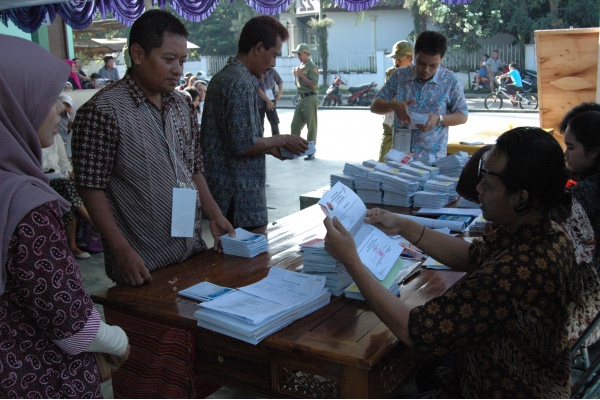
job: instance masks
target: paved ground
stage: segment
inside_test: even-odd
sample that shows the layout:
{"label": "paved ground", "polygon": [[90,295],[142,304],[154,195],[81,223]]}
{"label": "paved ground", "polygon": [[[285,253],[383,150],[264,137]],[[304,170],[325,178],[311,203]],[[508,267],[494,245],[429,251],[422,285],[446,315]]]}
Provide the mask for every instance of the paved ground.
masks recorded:
{"label": "paved ground", "polygon": [[[319,128],[316,159],[311,161],[300,160],[280,161],[272,157],[267,157],[267,201],[269,208],[269,222],[274,223],[279,219],[300,209],[298,196],[329,184],[330,173],[341,173],[346,162],[361,162],[368,159],[377,159],[382,131],[382,117],[371,113],[365,108],[352,107],[341,109],[320,109],[318,114],[319,120]],[[509,129],[509,126],[539,126],[539,117],[537,113],[512,112],[474,112],[470,114],[468,122],[462,126],[450,128],[450,140],[458,140],[471,134],[488,129]],[[89,292],[93,293],[112,286],[104,271],[102,254],[96,254],[89,260],[79,260],[85,285]],[[293,108],[283,108],[286,104],[283,100],[279,112],[281,134],[289,134]],[[242,398],[255,397],[247,392],[238,392],[225,387],[212,396],[216,398]],[[112,398],[112,387],[109,382],[103,386],[103,392],[106,398]],[[477,99],[469,99],[470,106],[477,107]],[[267,121],[266,136],[271,133]],[[204,234],[205,241],[212,243],[211,239]]]}

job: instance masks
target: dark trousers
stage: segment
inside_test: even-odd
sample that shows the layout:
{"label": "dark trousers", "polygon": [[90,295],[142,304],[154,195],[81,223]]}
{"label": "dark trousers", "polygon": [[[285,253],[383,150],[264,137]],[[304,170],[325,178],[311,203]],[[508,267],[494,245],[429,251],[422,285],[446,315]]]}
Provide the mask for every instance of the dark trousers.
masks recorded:
{"label": "dark trousers", "polygon": [[268,112],[266,103],[259,108],[260,117],[263,130],[264,133],[264,125],[265,113],[271,126],[272,137],[280,134],[278,125],[280,121],[279,120],[276,107],[271,111]]}

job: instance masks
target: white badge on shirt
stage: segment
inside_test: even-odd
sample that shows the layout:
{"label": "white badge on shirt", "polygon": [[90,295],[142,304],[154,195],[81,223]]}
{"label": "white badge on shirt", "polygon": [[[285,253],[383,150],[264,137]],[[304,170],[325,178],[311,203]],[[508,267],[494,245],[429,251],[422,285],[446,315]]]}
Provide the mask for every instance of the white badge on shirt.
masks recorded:
{"label": "white badge on shirt", "polygon": [[394,130],[393,139],[393,144],[392,148],[397,150],[403,153],[407,154],[411,152],[411,146],[412,130],[407,128],[398,128]]}
{"label": "white badge on shirt", "polygon": [[171,227],[171,237],[181,237],[192,238],[194,235],[194,226],[196,210],[197,190],[184,188],[173,188],[172,222]]}

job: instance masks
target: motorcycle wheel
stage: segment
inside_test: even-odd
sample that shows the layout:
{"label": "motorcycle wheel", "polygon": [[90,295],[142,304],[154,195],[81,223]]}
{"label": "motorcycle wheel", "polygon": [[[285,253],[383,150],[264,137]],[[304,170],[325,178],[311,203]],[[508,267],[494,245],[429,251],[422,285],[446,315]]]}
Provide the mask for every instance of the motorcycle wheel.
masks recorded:
{"label": "motorcycle wheel", "polygon": [[530,78],[526,77],[522,79],[522,87],[521,91],[524,93],[529,93],[533,91],[533,83]]}
{"label": "motorcycle wheel", "polygon": [[296,106],[298,104],[299,100],[299,98],[298,94],[297,94],[293,96],[292,101],[293,105]]}
{"label": "motorcycle wheel", "polygon": [[494,93],[492,93],[485,97],[484,104],[485,108],[488,109],[501,109],[503,105],[503,101],[502,97]]}
{"label": "motorcycle wheel", "polygon": [[538,102],[538,98],[536,95],[532,94],[524,94],[520,96],[519,105],[522,110],[523,109],[533,110],[537,109],[539,105]]}

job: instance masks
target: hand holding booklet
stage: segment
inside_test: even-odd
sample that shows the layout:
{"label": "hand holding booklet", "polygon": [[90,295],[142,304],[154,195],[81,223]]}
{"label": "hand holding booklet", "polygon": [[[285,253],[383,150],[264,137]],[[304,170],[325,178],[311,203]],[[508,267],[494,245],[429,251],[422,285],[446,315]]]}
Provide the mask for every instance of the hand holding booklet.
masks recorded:
{"label": "hand holding booklet", "polygon": [[366,211],[366,206],[355,192],[340,182],[338,182],[318,201],[322,209],[329,218],[337,217],[341,224],[348,230],[355,240],[358,254],[362,262],[373,274],[377,279],[382,280],[387,276],[390,270],[402,252],[402,247],[383,232],[374,226],[365,223]]}

